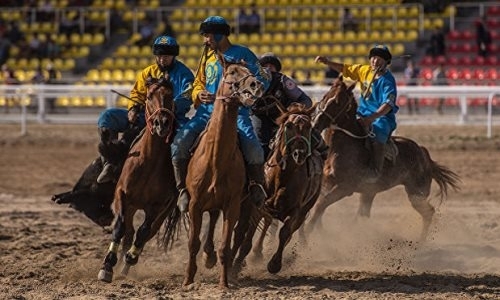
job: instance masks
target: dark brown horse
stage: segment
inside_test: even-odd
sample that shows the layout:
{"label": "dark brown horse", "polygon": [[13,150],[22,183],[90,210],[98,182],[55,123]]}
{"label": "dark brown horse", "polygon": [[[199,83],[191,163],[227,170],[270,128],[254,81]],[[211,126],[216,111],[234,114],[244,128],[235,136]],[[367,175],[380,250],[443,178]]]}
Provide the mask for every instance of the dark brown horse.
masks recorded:
{"label": "dark brown horse", "polygon": [[[211,212],[211,223],[214,224],[215,210],[223,212],[223,226],[220,247],[218,251],[218,257],[221,267],[219,283],[220,288],[228,288],[228,270],[231,264],[232,258],[230,250],[232,233],[240,214],[240,206],[246,180],[245,164],[238,144],[237,127],[238,110],[241,105],[250,106],[255,102],[256,97],[262,96],[263,90],[263,84],[255,78],[245,66],[237,64],[230,64],[224,67],[223,77],[218,88],[211,118],[205,133],[201,138],[199,144],[190,161],[186,181],[187,189],[191,197],[189,204],[189,258],[183,285],[192,284],[197,270],[196,257],[201,245],[199,236],[202,223],[202,218],[205,211]],[[210,226],[208,240],[212,240],[214,227]],[[210,257],[213,253],[205,253]],[[203,251],[210,251],[206,247]]]}
{"label": "dark brown horse", "polygon": [[[267,268],[270,273],[278,273],[281,269],[283,252],[293,235],[303,224],[309,211],[314,205],[321,191],[322,173],[324,162],[319,153],[313,152],[311,145],[312,123],[311,115],[315,109],[314,107],[308,109],[298,104],[289,107],[287,111],[277,119],[278,129],[270,158],[266,164],[266,191],[271,197],[266,200],[263,214],[255,211],[259,216],[253,216],[252,220],[264,217],[265,223],[262,236],[267,230],[272,220],[271,216],[283,222],[279,235],[279,245],[274,255],[268,263]],[[240,270],[244,260],[252,246],[252,239],[257,227],[257,222],[253,221],[250,225],[238,255],[235,259],[234,264],[235,273]]]}
{"label": "dark brown horse", "polygon": [[323,187],[326,191],[322,194],[313,210],[313,215],[308,228],[313,229],[316,225],[320,225],[322,216],[328,206],[345,197],[356,193],[360,193],[360,206],[358,210],[358,216],[369,217],[372,203],[376,194],[399,185],[403,185],[413,208],[423,217],[423,228],[421,234],[421,239],[425,239],[435,211],[434,207],[428,202],[433,178],[439,187],[439,193],[441,201],[445,198],[450,187],[455,190],[459,189],[459,178],[456,173],[432,160],[426,148],[407,138],[394,136],[391,140],[397,149],[393,159],[386,159],[381,176],[376,183],[370,184],[364,182],[363,174],[369,163],[370,155],[367,145],[368,135],[363,127],[358,123],[356,115],[357,103],[352,92],[354,85],[347,87],[340,76],[332,85],[329,91],[325,94],[317,107],[317,112],[314,122],[315,128],[321,131],[328,129],[329,135],[326,141],[330,148],[324,171],[325,175]]}
{"label": "dark brown horse", "polygon": [[[130,266],[135,265],[145,244],[156,234],[166,217],[176,213],[176,206],[177,192],[171,159],[170,143],[174,129],[175,121],[173,95],[173,87],[167,76],[156,80],[150,78],[147,83],[146,117],[147,127],[140,140],[132,147],[126,160],[116,187],[113,205],[113,211],[116,216],[112,236],[112,240],[97,279],[111,283],[113,275],[113,268],[116,264],[118,259],[117,252],[123,237],[122,253],[126,252],[124,259],[125,265],[122,273],[126,275]],[[138,210],[143,210],[145,215],[144,221],[137,231],[134,238],[133,218]]]}

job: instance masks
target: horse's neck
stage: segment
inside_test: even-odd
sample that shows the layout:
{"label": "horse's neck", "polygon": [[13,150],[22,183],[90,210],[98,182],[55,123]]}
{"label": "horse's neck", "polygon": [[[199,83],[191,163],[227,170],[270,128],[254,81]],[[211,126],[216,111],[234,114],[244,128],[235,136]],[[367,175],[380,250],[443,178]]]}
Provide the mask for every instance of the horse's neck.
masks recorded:
{"label": "horse's neck", "polygon": [[219,145],[222,143],[226,145],[232,145],[229,147],[224,147],[232,154],[237,144],[237,128],[238,106],[236,105],[227,103],[219,99],[214,102],[214,107],[210,121],[207,129],[206,138],[214,141],[214,145]]}
{"label": "horse's neck", "polygon": [[140,148],[143,156],[148,157],[159,157],[158,153],[168,154],[168,157],[170,157],[169,152],[170,154],[170,145],[166,141],[166,137],[160,137],[147,131],[144,134],[140,142]]}

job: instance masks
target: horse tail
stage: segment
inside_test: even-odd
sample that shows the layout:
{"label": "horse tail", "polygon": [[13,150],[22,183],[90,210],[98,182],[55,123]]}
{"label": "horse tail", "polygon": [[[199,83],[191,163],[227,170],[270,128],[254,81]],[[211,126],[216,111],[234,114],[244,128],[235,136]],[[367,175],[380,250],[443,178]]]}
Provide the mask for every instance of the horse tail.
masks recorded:
{"label": "horse tail", "polygon": [[459,185],[461,181],[460,176],[447,167],[440,164],[436,162],[431,159],[428,150],[422,147],[426,153],[428,157],[430,162],[431,172],[432,178],[435,180],[439,187],[439,191],[437,194],[440,198],[441,203],[447,196],[449,188],[451,188],[455,191],[459,191],[460,187]]}
{"label": "horse tail", "polygon": [[[170,213],[166,218],[163,224],[163,232],[158,235],[158,246],[164,249],[166,252],[172,247],[175,240],[178,237],[179,233],[180,226],[178,226],[184,214],[181,213],[179,209],[175,206],[170,212]],[[173,203],[176,204],[176,202]]]}

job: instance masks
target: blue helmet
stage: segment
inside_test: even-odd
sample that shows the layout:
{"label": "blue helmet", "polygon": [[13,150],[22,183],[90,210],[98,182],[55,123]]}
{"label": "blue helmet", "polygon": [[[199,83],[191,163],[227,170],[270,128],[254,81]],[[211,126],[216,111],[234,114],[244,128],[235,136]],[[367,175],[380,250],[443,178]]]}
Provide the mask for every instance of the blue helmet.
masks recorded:
{"label": "blue helmet", "polygon": [[153,43],[152,49],[153,55],[167,55],[178,56],[179,54],[179,46],[175,38],[168,36],[164,35],[156,38]]}
{"label": "blue helmet", "polygon": [[226,20],[222,17],[220,16],[210,16],[203,21],[200,26],[199,31],[200,34],[221,34],[227,36],[231,35],[230,34],[230,27]]}

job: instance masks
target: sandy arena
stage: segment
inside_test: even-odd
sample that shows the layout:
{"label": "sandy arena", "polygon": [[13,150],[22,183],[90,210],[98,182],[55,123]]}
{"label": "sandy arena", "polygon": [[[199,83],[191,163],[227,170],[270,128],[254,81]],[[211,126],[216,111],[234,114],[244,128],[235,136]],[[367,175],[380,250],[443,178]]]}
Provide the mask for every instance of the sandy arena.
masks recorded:
{"label": "sandy arena", "polygon": [[[155,239],[147,245],[138,263],[126,278],[119,275],[119,269],[115,268],[115,279],[110,285],[97,280],[97,275],[110,241],[110,235],[79,213],[64,205],[57,205],[50,200],[51,195],[70,190],[86,166],[97,154],[97,129],[90,125],[47,125],[29,124],[27,136],[20,136],[20,125],[0,124],[0,299],[293,299],[500,299],[500,127],[493,127],[493,139],[486,139],[484,126],[400,126],[396,134],[412,138],[429,149],[434,160],[449,167],[462,177],[461,191],[450,193],[448,199],[439,206],[428,241],[422,244],[416,243],[421,227],[421,220],[406,198],[403,189],[399,187],[376,196],[370,220],[356,220],[357,200],[355,195],[329,207],[324,223],[328,233],[309,235],[309,245],[298,244],[295,238],[286,249],[283,270],[275,276],[266,271],[266,263],[249,260],[239,282],[231,282],[231,290],[221,291],[218,287],[218,268],[206,270],[200,260],[195,285],[185,288],[182,283],[187,255],[187,234],[183,235],[168,254],[157,248]],[[275,248],[274,240],[269,237],[265,253],[268,260]],[[431,202],[437,205],[438,197],[432,197]],[[433,185],[433,196],[438,186]]]}

